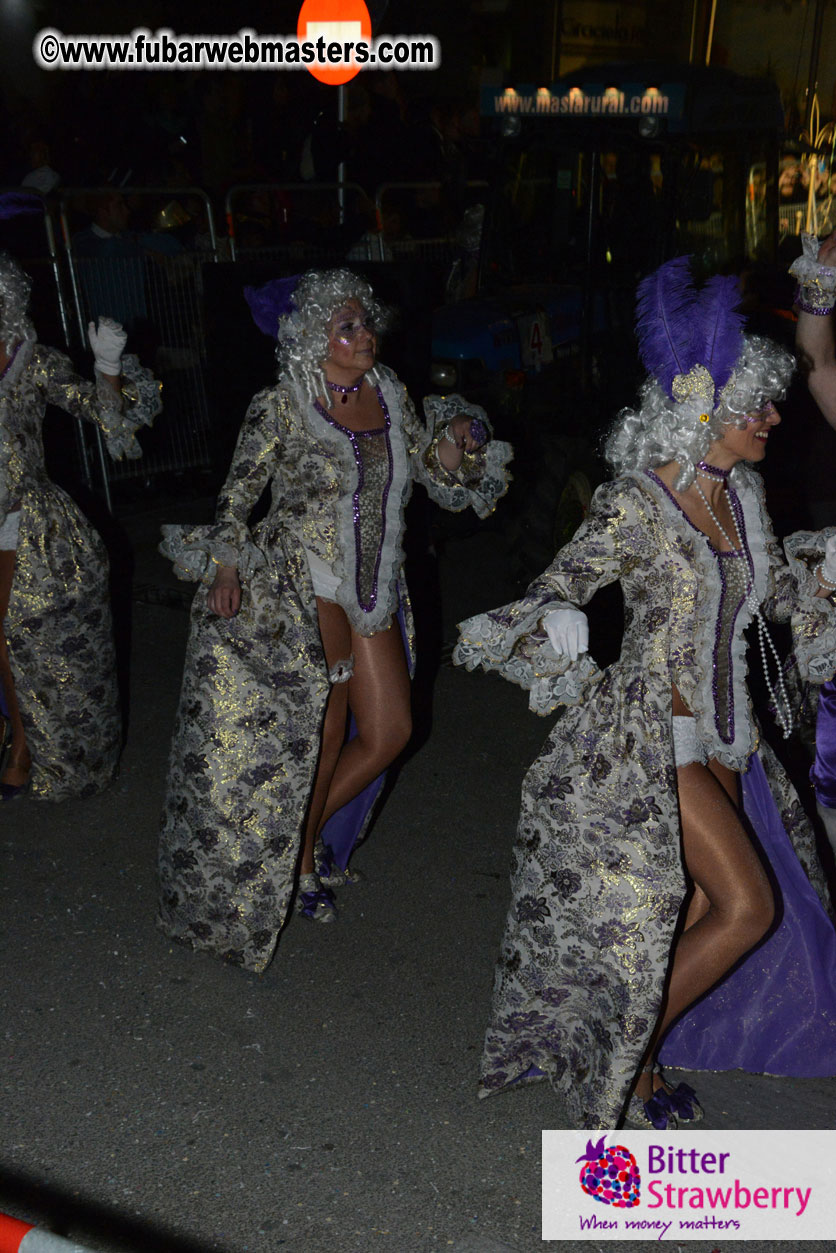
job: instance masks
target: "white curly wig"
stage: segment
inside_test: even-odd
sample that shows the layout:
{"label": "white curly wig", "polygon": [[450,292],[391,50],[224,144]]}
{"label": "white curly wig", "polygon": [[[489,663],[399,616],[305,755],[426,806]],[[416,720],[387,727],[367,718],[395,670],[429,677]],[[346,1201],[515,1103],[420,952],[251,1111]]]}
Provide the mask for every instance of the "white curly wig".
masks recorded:
{"label": "white curly wig", "polygon": [[[793,355],[774,342],[761,336],[744,335],[742,350],[734,369],[707,421],[701,420],[706,403],[697,394],[680,401],[671,398],[655,378],[649,377],[641,388],[638,407],[622,409],[606,439],[604,449],[605,457],[616,473],[653,468],[674,461],[682,468],[674,484],[682,492],[693,482],[697,463],[705,458],[712,443],[721,438],[725,426],[746,427],[745,415],[761,409],[765,403],[783,398],[795,367]],[[736,480],[734,467],[730,480]]]}
{"label": "white curly wig", "polygon": [[[344,268],[324,271],[311,270],[305,273],[293,291],[291,312],[279,317],[277,355],[280,379],[289,378],[311,405],[318,396],[328,397],[334,403],[325,381],[324,364],[328,351],[329,324],[336,313],[350,300],[355,300],[374,323],[375,333],[379,336],[388,326],[390,319],[388,309],[377,300],[369,283],[356,273]],[[372,366],[367,375],[372,383],[378,382],[376,369]]]}
{"label": "white curly wig", "polygon": [[0,340],[5,345],[6,351],[9,355],[21,341],[34,337],[34,328],[28,316],[28,311],[32,280],[11,255],[5,252],[0,252]]}

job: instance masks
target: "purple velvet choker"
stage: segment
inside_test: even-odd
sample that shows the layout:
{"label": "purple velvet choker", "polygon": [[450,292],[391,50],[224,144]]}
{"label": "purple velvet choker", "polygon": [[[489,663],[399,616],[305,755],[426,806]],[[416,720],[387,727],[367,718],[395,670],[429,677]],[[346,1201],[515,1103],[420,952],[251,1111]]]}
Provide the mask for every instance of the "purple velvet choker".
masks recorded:
{"label": "purple velvet choker", "polygon": [[696,466],[697,472],[716,481],[727,483],[730,474],[730,470],[724,469],[711,465],[702,459]]}
{"label": "purple velvet choker", "polygon": [[349,393],[357,393],[361,389],[363,382],[362,378],[355,386],[344,386],[340,384],[326,380],[326,385],[331,391],[339,393],[342,404],[346,404]]}

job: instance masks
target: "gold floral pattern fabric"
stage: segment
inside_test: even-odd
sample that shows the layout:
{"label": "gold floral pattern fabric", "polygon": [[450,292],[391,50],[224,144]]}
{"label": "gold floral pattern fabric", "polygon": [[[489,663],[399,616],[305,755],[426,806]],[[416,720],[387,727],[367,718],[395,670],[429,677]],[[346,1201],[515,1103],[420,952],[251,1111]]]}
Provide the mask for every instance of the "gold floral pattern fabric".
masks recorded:
{"label": "gold floral pattern fabric", "polygon": [[[282,383],[257,395],[248,410],[213,525],[195,528],[165,527],[162,548],[181,577],[211,584],[218,564],[237,567],[242,586],[241,612],[229,621],[208,612],[206,586],[195,595],[181,697],[172,745],[160,847],[160,925],[167,935],[260,973],[270,962],[289,906],[304,817],[318,757],[320,728],[329,685],[306,549],[328,564],[341,581],[336,596],[355,631],[366,636],[387,628],[399,612],[411,663],[415,631],[403,576],[401,545],[405,506],[415,479],[444,507],[462,508],[473,501],[469,488],[427,455],[434,432],[423,427],[397,377],[379,365],[375,373],[388,426],[389,480],[377,533],[376,596],[367,598],[369,526],[358,522],[354,513],[361,467],[344,430]],[[482,504],[489,489],[497,500],[506,486],[507,444],[481,454],[482,475],[470,470]],[[266,516],[250,531],[250,513],[269,483],[270,501]]]}
{"label": "gold floral pattern fabric", "polygon": [[[574,1125],[595,1129],[615,1126],[660,1008],[673,933],[685,890],[672,744],[671,683],[688,690],[699,738],[734,768],[743,770],[759,739],[745,687],[743,644],[732,655],[729,691],[737,719],[732,743],[721,741],[715,725],[711,657],[722,592],[718,562],[705,537],[694,529],[659,483],[644,475],[627,475],[597,490],[588,516],[574,537],[520,601],[461,624],[455,662],[495,670],[530,690],[532,707],[542,713],[569,704],[524,780],[518,831],[512,855],[512,897],[496,972],[492,1009],[482,1061],[482,1095],[545,1075],[563,1097]],[[834,613],[830,604],[813,600],[815,585],[788,568],[771,534],[758,476],[748,472],[739,493],[759,601],[776,617],[824,622]],[[561,604],[584,605],[599,587],[619,579],[625,598],[625,632],[620,660],[601,673],[586,654],[573,663],[555,655],[540,624],[543,614]],[[821,894],[824,888],[810,827],[778,762],[769,757],[771,783],[797,853]],[[738,637],[748,617],[742,611],[737,622]]]}
{"label": "gold floral pattern fabric", "polygon": [[32,759],[32,796],[56,801],[93,794],[110,783],[118,762],[121,738],[109,596],[107,555],[101,539],[67,494],[48,478],[44,464],[42,426],[46,404],[56,405],[72,416],[96,423],[114,457],[141,455],[135,431],[153,420],[160,407],[159,386],[134,358],[123,358],[123,368],[135,401],[126,403],[102,378],[94,382],[80,378],[67,357],[57,351],[26,340],[19,348],[0,386],[0,523],[13,509],[21,512],[14,579],[5,626],[11,668]]}

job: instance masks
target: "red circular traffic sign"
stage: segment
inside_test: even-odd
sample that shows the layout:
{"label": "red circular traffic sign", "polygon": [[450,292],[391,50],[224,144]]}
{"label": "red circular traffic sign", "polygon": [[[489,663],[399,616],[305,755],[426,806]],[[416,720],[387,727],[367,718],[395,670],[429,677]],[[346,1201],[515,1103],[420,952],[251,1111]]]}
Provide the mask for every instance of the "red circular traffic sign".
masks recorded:
{"label": "red circular traffic sign", "polygon": [[[315,43],[320,37],[324,39],[326,47],[330,43],[356,43],[359,39],[370,43],[372,35],[371,19],[364,0],[304,0],[297,23],[297,35],[300,40],[307,40]],[[332,85],[340,85],[348,82],[358,74],[363,65],[341,65],[332,69],[320,64],[306,66],[312,75],[320,81]]]}

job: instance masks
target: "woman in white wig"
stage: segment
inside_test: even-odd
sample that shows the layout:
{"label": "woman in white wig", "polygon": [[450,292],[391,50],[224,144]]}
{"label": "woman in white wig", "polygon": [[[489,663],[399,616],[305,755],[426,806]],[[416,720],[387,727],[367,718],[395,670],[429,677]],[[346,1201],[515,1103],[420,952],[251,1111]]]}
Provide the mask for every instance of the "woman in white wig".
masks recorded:
{"label": "woman in white wig", "polygon": [[[195,598],[180,706],[172,748],[161,840],[161,925],[166,934],[259,972],[270,962],[299,871],[297,907],[307,917],[326,922],[335,918],[332,889],[353,878],[347,859],[364,830],[385,771],[407,743],[411,730],[409,678],[414,656],[413,624],[402,569],[403,512],[415,479],[444,507],[488,515],[505,489],[509,446],[489,440],[484,414],[455,397],[426,399],[426,428],[395,375],[376,360],[386,313],[365,281],[346,269],[283,280],[247,294],[258,325],[278,337],[279,383],[255,395],[245,419],[213,527],[167,528],[164,549],[181,574],[207,584]],[[272,491],[267,516],[250,531],[249,516],[268,483]]]}
{"label": "woman in white wig", "polygon": [[[120,325],[103,318],[88,329],[96,366],[95,382],[79,377],[66,355],[38,343],[28,312],[31,280],[8,254],[0,254],[0,707],[4,707],[0,748],[6,751],[0,775],[0,798],[13,801],[28,791],[33,797],[56,800],[93,794],[111,782],[119,759],[121,731],[110,611],[107,556],[102,541],[66,493],[49,480],[45,472],[42,429],[47,404],[100,426],[111,456],[140,456],[135,430],[151,421],[160,408],[159,386],[133,357],[122,357],[126,337]],[[18,196],[0,198],[0,216],[26,211]]]}
{"label": "woman in white wig", "polygon": [[[836,579],[836,540],[825,535],[791,536],[784,557],[772,534],[757,465],[780,419],[773,402],[782,395],[794,365],[791,356],[769,341],[743,335],[735,279],[716,277],[695,291],[686,257],[662,267],[639,288],[638,335],[648,377],[638,408],[621,413],[606,448],[617,477],[597,490],[586,521],[519,602],[463,623],[455,661],[497,671],[530,689],[530,706],[543,715],[569,705],[526,777],[512,872],[512,901],[497,971],[482,1071],[483,1094],[544,1075],[559,1090],[577,1127],[613,1127],[623,1116],[633,1125],[666,1129],[702,1116],[692,1088],[667,1084],[657,1062],[660,1049],[665,1060],[695,1069],[743,1068],[785,1074],[836,1074],[836,935],[809,880],[824,891],[811,833],[791,786],[760,735],[746,688],[744,627],[756,620],[765,675],[780,726],[788,734],[793,716],[763,615],[794,622],[797,661],[804,675],[822,680],[836,667],[836,634],[830,591]],[[587,652],[587,622],[581,608],[599,587],[619,580],[625,598],[625,631],[620,659],[602,673]],[[759,943],[757,958],[724,975]]]}

